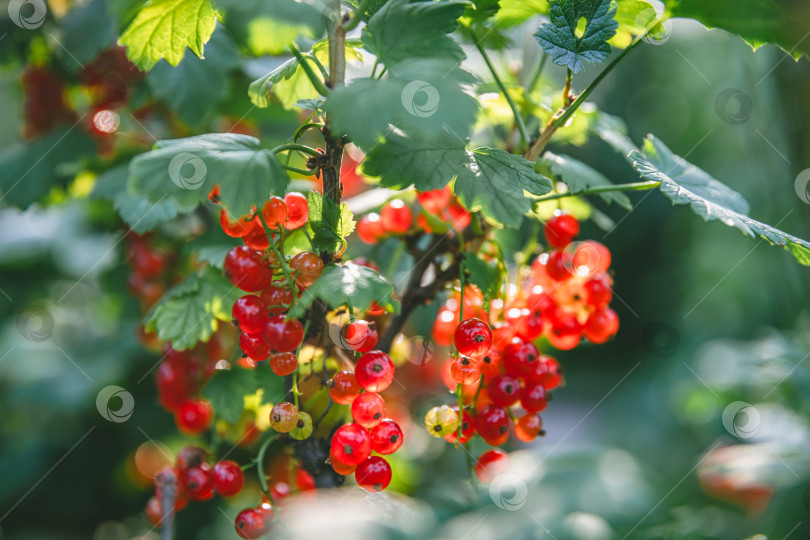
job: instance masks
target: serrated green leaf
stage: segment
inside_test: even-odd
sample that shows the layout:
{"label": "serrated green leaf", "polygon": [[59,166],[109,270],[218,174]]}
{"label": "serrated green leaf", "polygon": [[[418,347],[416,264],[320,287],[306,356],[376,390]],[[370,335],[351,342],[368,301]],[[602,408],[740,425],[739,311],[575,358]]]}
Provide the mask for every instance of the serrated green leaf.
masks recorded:
{"label": "serrated green leaf", "polygon": [[455,192],[466,207],[472,211],[480,210],[487,220],[510,227],[519,227],[524,215],[532,208],[532,200],[524,195],[524,190],[535,195],[542,195],[551,191],[553,187],[551,181],[535,171],[532,163],[520,156],[514,155],[502,150],[483,147],[468,152],[469,163],[459,170],[454,187]]}
{"label": "serrated green leaf", "polygon": [[232,369],[222,370],[217,370],[211,378],[202,389],[202,396],[210,401],[216,415],[229,423],[237,423],[244,409],[244,396],[255,393],[258,388],[258,382],[254,370],[234,366]]}
{"label": "serrated green leaf", "polygon": [[315,249],[326,252],[337,252],[344,244],[345,238],[354,230],[355,224],[351,211],[346,203],[342,203],[339,207],[329,198],[323,198],[318,192],[310,191],[307,195],[309,206],[309,224],[314,234],[312,239]]}
{"label": "serrated green leaf", "polygon": [[469,274],[469,283],[476,285],[487,298],[491,299],[499,295],[501,284],[501,275],[497,267],[491,265],[473,253],[465,252],[463,261],[464,267]]}
{"label": "serrated green leaf", "polygon": [[151,0],[140,11],[120,38],[119,43],[127,48],[127,56],[136,66],[145,71],[149,70],[161,59],[166,59],[172,66],[177,66],[183,58],[186,47],[199,57],[203,57],[204,44],[209,40],[215,29],[217,14],[209,0]]}
{"label": "serrated green leaf", "polygon": [[62,166],[69,163],[74,163],[87,156],[95,155],[96,149],[95,142],[74,126],[59,128],[52,132],[30,142],[22,142],[7,146],[0,151],[0,201],[21,208],[26,208],[49,193],[52,188],[66,180],[69,176],[61,172]]}
{"label": "serrated green leaf", "polygon": [[213,231],[197,238],[183,245],[183,253],[189,256],[195,254],[198,262],[203,262],[220,269],[223,267],[224,259],[229,250],[241,244],[238,239],[234,239],[225,235],[220,232]]}
{"label": "serrated green leaf", "polygon": [[522,24],[531,18],[541,14],[546,14],[548,10],[548,0],[500,0],[500,9],[497,13],[494,18],[496,28],[504,29],[513,27]]}
{"label": "serrated green leaf", "polygon": [[471,3],[467,7],[464,14],[465,17],[473,21],[478,22],[483,21],[497,14],[500,9],[500,0],[471,0]]}
{"label": "serrated green leaf", "polygon": [[[568,188],[569,192],[576,193],[594,187],[613,185],[611,181],[598,171],[582,162],[565,155],[557,155],[546,151],[542,158],[543,162],[548,165],[554,175],[558,177]],[[632,209],[632,204],[626,194],[618,192],[609,192],[599,193],[598,196],[608,203],[615,203],[629,210]]]}
{"label": "serrated green leaf", "polygon": [[[286,61],[266,75],[252,82],[249,87],[248,94],[253,104],[264,109],[270,105],[269,93],[273,91],[279,98],[284,106],[288,108],[299,100],[300,93],[310,93],[315,92],[315,96],[309,96],[313,99],[317,94],[300,66],[298,59],[294,57]],[[279,85],[287,80],[287,86],[296,89],[287,96],[287,94],[279,94]],[[298,89],[308,86],[306,92],[299,92]],[[295,101],[289,101],[294,97]]]}
{"label": "serrated green leaf", "polygon": [[115,42],[116,34],[116,28],[107,11],[107,3],[103,0],[91,0],[82,4],[75,5],[60,22],[61,43],[63,47],[60,51],[69,51],[71,58],[70,62],[82,64],[92,61],[99,53]]}
{"label": "serrated green leaf", "polygon": [[159,141],[152,151],[136,156],[130,163],[129,192],[141,196],[154,203],[167,198],[173,200],[180,211],[190,211],[207,198],[208,194],[215,184],[220,185],[220,199],[223,206],[233,215],[244,215],[250,212],[251,206],[271,195],[284,195],[289,179],[274,154],[268,150],[259,148],[259,141],[253,137],[237,134],[208,134],[188,138]]}
{"label": "serrated green leaf", "polygon": [[284,378],[277,375],[273,372],[268,362],[260,362],[254,370],[256,380],[257,388],[263,390],[262,395],[261,404],[275,404],[290,398],[287,394],[284,385]]}
{"label": "serrated green leaf", "polygon": [[608,41],[611,45],[622,48],[627,47],[635,36],[641,35],[646,31],[650,31],[652,38],[665,30],[660,22],[661,18],[652,5],[647,0],[617,0],[617,10],[615,16],[618,27],[615,35]]}
{"label": "serrated green leaf", "polygon": [[650,136],[645,145],[645,154],[633,150],[629,156],[633,166],[643,178],[660,182],[660,190],[675,204],[688,204],[696,214],[707,220],[718,220],[730,227],[736,228],[748,236],[753,237],[759,236],[773,245],[778,245],[788,250],[800,264],[810,266],[810,243],[746,216],[738,210],[747,210],[747,203],[735,192],[714,179],[706,173],[671,152],[664,144]]}
{"label": "serrated green leaf", "polygon": [[207,267],[199,273],[189,276],[183,282],[169,290],[144,318],[147,330],[156,332],[160,340],[171,342],[173,349],[182,350],[191,348],[200,341],[206,342],[216,330],[220,321],[230,321],[233,302],[240,296],[240,292],[214,268]]}
{"label": "serrated green leaf", "polygon": [[159,61],[146,76],[146,80],[154,95],[167,103],[172,110],[176,111],[182,120],[189,124],[198,125],[228,96],[230,87],[230,73],[238,67],[239,53],[230,37],[221,28],[212,37],[207,47],[205,59],[189,57],[175,67],[164,61]]}
{"label": "serrated green leaf", "polygon": [[[614,19],[616,5],[610,0],[549,0],[549,14],[550,22],[541,26],[534,35],[542,47],[551,57],[555,64],[567,67],[577,74],[584,68],[583,60],[593,63],[603,62],[610,54],[611,48],[608,42],[615,34],[618,24]],[[585,20],[584,31],[579,38],[577,29],[581,19]]]}
{"label": "serrated green leaf", "polygon": [[457,19],[463,14],[468,4],[464,1],[450,0],[439,2],[415,2],[411,3],[407,0],[390,0],[371,18],[362,33],[362,40],[366,49],[374,54],[386,65],[390,67],[403,60],[418,57],[438,58],[460,62],[465,56],[460,46],[450,37],[445,35],[458,27]]}
{"label": "serrated green leaf", "polygon": [[309,306],[317,299],[323,302],[331,308],[336,308],[350,303],[356,309],[366,309],[374,302],[392,312],[398,311],[399,303],[393,298],[394,286],[373,269],[350,262],[342,264],[329,264],[319,278],[303,292],[300,298],[288,313],[288,317],[301,317]]}
{"label": "serrated green leaf", "polygon": [[425,141],[435,140],[443,131],[451,131],[461,142],[469,135],[478,111],[479,103],[469,87],[478,80],[473,74],[456,66],[454,62],[440,59],[409,59],[390,67],[390,76],[383,79],[360,78],[330,93],[323,108],[330,115],[330,124],[334,131],[348,134],[354,143],[367,150],[373,147],[395,127],[415,138]]}

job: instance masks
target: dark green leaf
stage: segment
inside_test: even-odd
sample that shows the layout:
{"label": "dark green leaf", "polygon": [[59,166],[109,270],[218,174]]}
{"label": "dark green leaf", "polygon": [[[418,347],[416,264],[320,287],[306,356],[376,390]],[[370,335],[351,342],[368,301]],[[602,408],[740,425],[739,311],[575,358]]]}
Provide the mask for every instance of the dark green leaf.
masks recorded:
{"label": "dark green leaf", "polygon": [[[60,22],[61,43],[63,47],[62,51],[69,51],[71,59],[66,61],[81,64],[90,62],[102,51],[115,42],[116,30],[113,22],[107,12],[107,3],[103,0],[91,0],[83,4],[79,4],[72,8]],[[75,65],[77,69],[82,65]]]}
{"label": "dark green leaf", "polygon": [[68,177],[61,170],[63,165],[76,162],[85,156],[95,155],[96,149],[94,142],[74,126],[60,128],[31,142],[21,142],[8,146],[0,151],[0,193],[0,201],[22,208],[26,208],[49,193],[52,188]]}
{"label": "dark green leaf", "polygon": [[244,215],[250,212],[252,205],[267,198],[270,194],[284,195],[288,179],[276,157],[268,150],[259,148],[259,141],[253,137],[237,134],[207,134],[183,139],[159,141],[152,151],[136,156],[130,164],[129,190],[132,194],[139,195],[154,203],[165,198],[173,200],[180,211],[189,211],[206,199],[209,192],[216,183],[220,185],[220,198],[223,206],[233,215]]}
{"label": "dark green leaf", "polygon": [[[611,48],[608,42],[615,34],[618,24],[614,19],[616,5],[610,0],[549,0],[549,14],[550,22],[542,25],[534,35],[542,47],[551,57],[555,64],[567,67],[577,74],[584,68],[583,60],[593,63],[603,62],[610,54]],[[577,30],[581,20],[585,22],[583,33]]]}
{"label": "dark green leaf", "polygon": [[308,288],[303,292],[299,300],[289,312],[288,317],[300,317],[313,302],[318,299],[330,307],[334,308],[349,304],[358,309],[366,309],[374,302],[392,312],[398,310],[398,304],[392,295],[394,291],[392,284],[371,268],[348,262],[340,265],[334,264],[328,265],[319,278]]}
{"label": "dark green leaf", "polygon": [[231,369],[223,370],[217,370],[211,378],[202,389],[202,396],[210,401],[217,416],[230,423],[236,423],[240,418],[244,409],[244,396],[255,393],[258,388],[258,382],[254,370],[237,367]]}
{"label": "dark green leaf", "polygon": [[188,56],[177,66],[173,67],[165,61],[161,61],[147,74],[146,79],[155,96],[165,101],[187,124],[200,124],[229,93],[231,71],[238,67],[239,53],[229,36],[221,29],[213,35],[207,47],[204,59]]}
{"label": "dark green leaf", "polygon": [[344,244],[344,240],[354,229],[355,223],[351,212],[346,202],[338,206],[329,198],[324,198],[316,192],[310,190],[307,194],[309,206],[309,224],[314,232],[313,241],[315,249],[327,252],[337,252]]}
{"label": "dark green leaf", "polygon": [[157,332],[160,341],[170,341],[174,349],[181,350],[189,349],[201,341],[208,341],[218,326],[218,321],[231,321],[231,305],[240,295],[240,291],[232,285],[215,268],[207,267],[198,274],[189,276],[180,284],[169,290],[160,301],[150,311],[145,318],[146,329]]}
{"label": "dark green leaf", "polygon": [[646,179],[661,182],[660,189],[675,204],[688,204],[694,212],[706,220],[718,220],[731,227],[736,228],[748,236],[754,237],[759,236],[773,245],[778,245],[788,250],[801,264],[810,266],[810,243],[765,224],[752,219],[739,212],[748,210],[747,203],[735,192],[696,167],[670,152],[668,148],[656,139],[649,137],[645,145],[645,154],[635,151],[631,152],[629,158],[640,175]]}
{"label": "dark green leaf", "polygon": [[477,286],[486,297],[491,299],[498,296],[501,288],[501,274],[498,268],[481,259],[481,258],[472,253],[468,252],[464,254],[464,267],[469,274],[469,282]]}
{"label": "dark green leaf", "polygon": [[183,252],[188,255],[195,254],[198,262],[203,262],[220,269],[223,267],[224,259],[229,250],[241,244],[238,239],[234,239],[216,231],[212,232],[199,237],[185,244],[183,248]]}
{"label": "dark green leaf", "polygon": [[285,400],[290,399],[291,396],[287,396],[284,384],[284,378],[277,375],[273,372],[268,362],[260,362],[254,370],[256,380],[257,388],[262,390],[262,403],[275,404]]}
{"label": "dark green leaf", "polygon": [[468,6],[464,14],[464,16],[474,21],[483,21],[495,15],[500,10],[499,0],[471,0],[471,5]]}
{"label": "dark green leaf", "polygon": [[[547,151],[542,158],[544,163],[548,165],[555,176],[559,177],[562,182],[566,184],[570,192],[576,193],[592,187],[608,186],[613,184],[604,175],[582,162],[565,155],[556,155]],[[632,205],[626,194],[616,191],[597,194],[607,203],[616,203],[627,209],[632,209]]]}

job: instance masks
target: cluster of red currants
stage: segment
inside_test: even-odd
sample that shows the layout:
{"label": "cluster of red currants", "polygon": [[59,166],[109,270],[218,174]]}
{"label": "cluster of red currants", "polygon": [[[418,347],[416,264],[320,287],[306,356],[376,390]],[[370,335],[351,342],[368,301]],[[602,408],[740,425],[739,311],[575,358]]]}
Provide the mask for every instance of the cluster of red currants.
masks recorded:
{"label": "cluster of red currants", "polygon": [[43,66],[28,66],[22,74],[21,85],[24,99],[23,108],[24,125],[23,130],[23,138],[34,138],[47,133],[60,125],[76,121],[76,113],[67,103],[65,83],[59,74],[50,68]]}
{"label": "cluster of red currants", "polygon": [[448,224],[458,231],[469,225],[471,217],[469,212],[464,208],[453,194],[449,186],[442,189],[417,193],[417,199],[420,206],[413,209],[400,199],[390,200],[378,213],[374,212],[365,215],[357,223],[357,234],[362,241],[369,244],[375,244],[387,237],[401,235],[408,233],[414,224],[414,210],[417,211],[415,225],[424,232],[435,232],[427,216],[429,215]]}
{"label": "cluster of red currants", "polygon": [[127,261],[132,271],[128,278],[127,284],[130,291],[141,302],[142,308],[145,312],[154,305],[164,294],[171,279],[171,255],[166,251],[153,247],[153,238],[151,234],[139,235],[131,230],[127,235]]}
{"label": "cluster of red currants", "polygon": [[212,425],[214,413],[211,403],[200,397],[201,389],[214,373],[218,346],[217,340],[211,340],[207,344],[190,351],[178,351],[168,347],[157,369],[156,380],[159,400],[164,409],[173,413],[177,427],[183,433],[190,436],[199,436]]}

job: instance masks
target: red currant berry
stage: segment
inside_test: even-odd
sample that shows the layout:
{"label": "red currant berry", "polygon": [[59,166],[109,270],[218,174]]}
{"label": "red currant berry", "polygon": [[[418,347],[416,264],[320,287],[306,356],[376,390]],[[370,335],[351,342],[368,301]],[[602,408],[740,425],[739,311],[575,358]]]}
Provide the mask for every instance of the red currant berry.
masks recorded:
{"label": "red currant berry", "polygon": [[509,458],[505,452],[497,449],[485,451],[478,459],[475,466],[476,474],[481,482],[490,483],[508,467]]}
{"label": "red currant berry", "polygon": [[272,272],[269,266],[259,253],[245,246],[240,246],[230,250],[226,256],[224,263],[224,272],[229,281],[241,289],[248,292],[256,292],[268,286],[272,280]]}
{"label": "red currant berry", "polygon": [[308,214],[309,210],[308,205],[307,198],[299,192],[291,192],[286,194],[284,200],[287,206],[288,221],[283,225],[289,230],[297,229],[308,221]]}
{"label": "red currant berry", "polygon": [[161,508],[160,502],[157,496],[152,496],[147,503],[145,510],[147,519],[152,526],[157,527],[159,526],[163,518],[163,514]]}
{"label": "red currant berry", "polygon": [[430,191],[420,192],[417,193],[417,200],[428,213],[436,215],[439,215],[448,205],[452,196],[452,193],[449,186],[443,187],[445,188]]}
{"label": "red currant berry", "polygon": [[331,451],[337,459],[339,461],[348,465],[357,465],[366,459],[370,455],[371,447],[371,443],[369,435],[365,428],[357,424],[346,424],[338,428],[332,438],[331,445]]}
{"label": "red currant berry", "polygon": [[392,478],[392,471],[390,466],[384,458],[377,456],[372,456],[357,465],[355,472],[355,478],[359,486],[369,491],[376,492],[384,490],[389,485]]}
{"label": "red currant berry", "polygon": [[557,360],[550,356],[546,355],[541,355],[537,365],[533,371],[526,376],[528,381],[542,384],[548,390],[552,390],[560,385],[563,381],[562,369]]}
{"label": "red currant berry", "polygon": [[451,309],[442,308],[439,312],[434,324],[432,334],[435,342],[441,346],[450,346],[453,342],[453,338],[454,332],[458,324],[459,315]]}
{"label": "red currant berry", "polygon": [[278,352],[291,352],[296,350],[302,342],[304,336],[303,327],[298,319],[285,320],[285,315],[275,315],[269,319],[264,328],[263,333],[264,341],[270,346],[271,350]]}
{"label": "red currant berry", "polygon": [[526,387],[521,394],[520,400],[522,408],[530,413],[537,413],[543,411],[547,405],[546,389],[539,383]]}
{"label": "red currant berry", "polygon": [[478,361],[474,359],[463,356],[460,356],[451,363],[450,370],[450,374],[455,381],[462,384],[472,384],[478,381],[481,376],[481,369]]}
{"label": "red currant berry", "polygon": [[270,490],[270,494],[275,502],[285,498],[291,494],[291,489],[288,483],[284,482],[276,482],[271,485]]}
{"label": "red currant berry", "polygon": [[606,272],[610,266],[611,262],[611,254],[608,248],[599,242],[588,240],[578,244],[573,255],[573,265],[578,274],[591,276],[598,273]]}
{"label": "red currant berry", "polygon": [[290,267],[295,275],[296,282],[300,288],[305,288],[311,285],[322,273],[324,269],[324,265],[322,259],[314,253],[307,252],[303,252],[296,255],[290,262]]}
{"label": "red currant berry", "polygon": [[394,234],[404,234],[409,230],[412,219],[412,211],[402,200],[396,199],[391,201],[383,207],[380,213],[380,221],[385,231]]}
{"label": "red currant berry", "polygon": [[[475,432],[473,418],[465,408],[461,417],[461,443],[465,443],[471,440]],[[455,443],[458,437],[458,430],[455,430],[444,437],[448,442]],[[458,410],[457,405],[454,410]]]}
{"label": "red currant berry", "polygon": [[509,375],[497,375],[488,381],[487,388],[491,401],[496,405],[503,407],[508,407],[514,404],[519,398],[521,391],[520,380]]}
{"label": "red currant berry", "polygon": [[456,231],[460,231],[468,226],[471,220],[471,214],[465,208],[455,201],[451,201],[443,213],[444,220],[450,223]]}
{"label": "red currant berry", "polygon": [[500,369],[502,361],[502,356],[496,347],[492,346],[480,360],[480,364],[482,375],[489,377],[492,377],[500,373]]}
{"label": "red currant berry", "polygon": [[293,296],[291,290],[285,285],[284,281],[275,281],[261,292],[261,298],[271,314],[282,314],[293,303]]}
{"label": "red currant berry", "polygon": [[557,211],[545,225],[545,236],[550,246],[562,248],[569,244],[579,232],[580,227],[579,222],[576,218],[567,213]]}
{"label": "red currant berry", "polygon": [[492,404],[485,406],[478,411],[474,420],[476,432],[488,443],[496,446],[505,442],[508,435],[508,430],[510,423],[510,419],[507,410],[503,407]]}
{"label": "red currant berry", "polygon": [[235,528],[236,532],[241,538],[249,540],[256,540],[266,535],[270,532],[271,525],[274,514],[274,511],[260,508],[251,508],[240,511],[235,520]]}
{"label": "red currant berry", "polygon": [[595,344],[600,344],[605,342],[611,337],[617,333],[619,326],[619,320],[617,315],[612,309],[605,307],[594,311],[587,320],[584,326],[584,336],[591,342]]}
{"label": "red currant berry", "polygon": [[330,450],[330,455],[329,460],[332,467],[335,472],[343,476],[347,476],[354,473],[357,465],[352,465],[346,464],[337,459],[334,454]]}
{"label": "red currant berry", "polygon": [[380,392],[389,387],[394,378],[395,370],[394,365],[389,356],[384,352],[375,350],[363,354],[357,362],[355,369],[355,376],[360,386],[365,390],[369,392]]}
{"label": "red currant berry", "polygon": [[185,434],[192,436],[196,436],[201,434],[209,428],[213,419],[213,410],[209,402],[204,400],[191,400],[183,403],[179,408],[175,416],[176,423],[180,431]]}
{"label": "red currant berry", "polygon": [[193,466],[183,472],[183,482],[186,494],[191,501],[202,501],[207,500],[213,497],[213,484],[211,475],[207,463],[202,466]]}
{"label": "red currant berry", "polygon": [[296,371],[298,365],[298,361],[294,352],[286,352],[284,353],[277,353],[271,356],[269,362],[272,370],[276,375],[281,376],[289,375]]}
{"label": "red currant berry", "polygon": [[254,227],[250,232],[241,238],[244,244],[251,249],[258,251],[263,251],[269,247],[269,239],[262,226],[260,224],[258,227]]}
{"label": "red currant berry", "polygon": [[477,358],[486,354],[492,344],[492,333],[488,324],[480,319],[474,318],[463,320],[456,328],[454,334],[454,343],[461,355]]}
{"label": "red currant berry", "polygon": [[575,314],[558,311],[552,321],[551,330],[548,337],[550,344],[560,350],[569,350],[574,348],[579,344],[583,329]]}
{"label": "red currant berry", "polygon": [[379,394],[372,392],[366,392],[358,396],[351,404],[351,413],[354,421],[365,428],[370,429],[376,426],[381,422],[385,415],[385,401]]}
{"label": "red currant berry", "polygon": [[196,446],[186,446],[179,451],[176,460],[176,465],[181,471],[193,466],[199,466],[208,460],[208,453],[203,449]]}
{"label": "red currant berry", "polygon": [[299,491],[306,491],[313,490],[316,488],[314,480],[310,473],[309,473],[301,467],[297,468],[295,478],[296,486]]}
{"label": "red currant berry", "polygon": [[546,265],[546,271],[549,277],[558,282],[566,280],[572,277],[572,256],[570,253],[563,251],[555,251],[549,255],[547,264]]}
{"label": "red currant berry", "polygon": [[349,371],[342,371],[335,374],[334,376],[327,384],[330,396],[335,403],[342,405],[346,405],[351,403],[360,395],[361,389],[353,373]]}
{"label": "red currant berry", "polygon": [[609,304],[612,299],[611,279],[605,272],[594,276],[584,283],[583,289],[586,301],[589,306],[600,307]]}
{"label": "red currant berry", "polygon": [[241,333],[239,340],[239,345],[244,354],[255,361],[261,361],[267,358],[270,353],[270,347],[264,340],[261,334],[253,334]]}
{"label": "red currant berry", "polygon": [[235,218],[231,217],[227,210],[223,208],[220,213],[220,223],[223,230],[228,236],[239,238],[244,236],[251,232],[255,226],[254,218],[246,217],[241,217]]}
{"label": "red currant berry", "polygon": [[356,231],[361,241],[368,244],[376,244],[385,236],[386,232],[381,222],[379,213],[369,213],[361,218],[357,224]]}
{"label": "red currant berry", "polygon": [[360,352],[369,352],[376,346],[378,339],[378,334],[374,324],[364,320],[356,320],[347,326],[345,332],[345,340],[348,346],[354,350]]}
{"label": "red currant berry", "polygon": [[211,475],[214,490],[222,496],[228,497],[238,494],[241,490],[244,484],[244,475],[240,466],[236,462],[226,460],[216,463],[211,470]]}
{"label": "red currant berry", "polygon": [[299,412],[293,403],[286,402],[280,402],[275,405],[271,411],[270,416],[270,424],[273,429],[280,433],[288,433],[297,427],[298,422]]}
{"label": "red currant berry", "polygon": [[237,327],[244,332],[251,334],[256,334],[261,332],[269,318],[266,306],[259,297],[252,295],[246,295],[236,300],[233,305],[232,310],[232,316]]}
{"label": "red currant berry", "polygon": [[535,439],[538,435],[542,434],[542,420],[538,414],[527,413],[519,418],[515,425],[515,434],[518,439],[524,442],[530,442]]}
{"label": "red currant berry", "polygon": [[265,202],[261,211],[266,225],[271,229],[279,229],[283,227],[287,221],[288,217],[288,210],[286,202],[282,198],[273,196]]}
{"label": "red currant berry", "polygon": [[506,373],[515,377],[521,377],[531,372],[534,368],[539,356],[539,353],[535,345],[530,342],[513,342],[505,347],[502,354],[503,365]]}
{"label": "red currant berry", "polygon": [[393,420],[386,418],[370,430],[371,449],[379,454],[386,455],[391,454],[400,448],[403,442],[403,433],[399,425]]}

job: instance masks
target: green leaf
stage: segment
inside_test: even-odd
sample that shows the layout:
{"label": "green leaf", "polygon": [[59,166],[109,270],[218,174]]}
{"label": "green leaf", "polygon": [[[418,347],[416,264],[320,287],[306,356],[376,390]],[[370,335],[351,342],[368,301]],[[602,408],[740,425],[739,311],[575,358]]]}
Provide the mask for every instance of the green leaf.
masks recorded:
{"label": "green leaf", "polygon": [[407,0],[389,0],[369,21],[362,33],[362,40],[366,49],[374,54],[386,65],[390,67],[405,59],[423,57],[450,59],[460,62],[465,56],[460,46],[446,34],[455,30],[458,26],[457,20],[464,12],[468,4],[464,1],[450,0],[439,2],[415,2],[411,3]]}
{"label": "green leaf", "polygon": [[[610,54],[611,48],[608,42],[616,32],[618,24],[614,19],[616,5],[610,0],[549,0],[549,14],[550,22],[541,26],[534,35],[542,47],[551,57],[555,64],[567,67],[577,74],[584,68],[583,60],[593,63],[603,62]],[[578,32],[578,26],[583,19],[585,23],[583,32]]]}
{"label": "green leaf", "polygon": [[483,21],[497,14],[500,9],[499,0],[471,0],[471,4],[466,9],[464,16],[475,22]]}
{"label": "green leaf", "polygon": [[[548,165],[554,175],[560,178],[562,182],[566,184],[570,192],[575,193],[594,187],[614,185],[604,175],[582,162],[565,155],[561,156],[546,151],[542,158],[543,162]],[[626,194],[617,191],[597,194],[607,203],[615,203],[629,210],[632,209],[632,204]]]}
{"label": "green leaf", "polygon": [[714,179],[703,171],[674,154],[662,143],[650,136],[645,143],[645,154],[634,150],[629,157],[634,167],[642,177],[651,180],[661,182],[660,189],[675,204],[688,204],[696,214],[707,220],[718,220],[727,225],[736,228],[748,236],[754,237],[759,236],[773,245],[778,245],[788,250],[800,264],[810,266],[810,243],[746,216],[740,211],[747,211],[747,203],[735,192]]}
{"label": "green leaf", "polygon": [[414,59],[404,61],[390,67],[391,75],[383,79],[360,78],[331,92],[326,101],[324,108],[330,117],[330,124],[334,131],[348,134],[354,143],[368,151],[396,127],[411,136],[425,141],[434,140],[444,130],[450,130],[461,142],[469,135],[480,105],[469,87],[478,80],[469,72],[457,67],[453,61],[437,59]]}
{"label": "green leaf", "polygon": [[183,58],[187,46],[197,57],[203,58],[204,44],[209,40],[215,28],[217,13],[209,0],[151,0],[140,11],[120,38],[119,43],[127,48],[127,56],[136,66],[145,71],[149,70],[161,59],[166,59],[172,66],[177,66]]}
{"label": "green leaf", "polygon": [[202,389],[202,396],[210,401],[217,416],[230,423],[237,423],[244,409],[244,396],[255,393],[258,388],[258,382],[254,370],[238,367],[234,367],[230,369],[216,370],[214,374]]}
{"label": "green leaf", "polygon": [[86,135],[73,127],[61,127],[44,136],[29,142],[22,142],[7,146],[0,151],[0,201],[22,208],[26,208],[49,193],[54,186],[68,179],[69,173],[63,172],[65,165],[79,161],[82,157],[95,155],[96,149],[95,143]]}
{"label": "green leaf", "polygon": [[240,292],[214,268],[207,267],[199,273],[189,276],[183,282],[169,290],[145,317],[146,328],[150,331],[156,331],[160,341],[170,341],[174,349],[181,350],[192,348],[196,343],[208,341],[218,326],[218,321],[230,321],[233,302],[240,296]]}
{"label": "green leaf", "polygon": [[206,263],[217,268],[223,269],[224,259],[228,251],[234,247],[241,245],[240,241],[227,236],[219,232],[213,231],[195,239],[183,245],[183,253],[187,255],[196,255],[197,261],[202,263]]}
{"label": "green leaf", "polygon": [[548,9],[548,0],[500,0],[500,9],[495,16],[495,27],[501,29],[510,28],[522,24],[531,18],[538,15],[547,13]]}
{"label": "green leaf", "polygon": [[354,230],[355,224],[351,211],[346,203],[342,203],[339,207],[329,198],[323,198],[318,192],[310,191],[307,195],[309,206],[309,224],[314,232],[313,241],[315,249],[326,252],[335,252],[344,246],[344,239]]}
{"label": "green leaf", "polygon": [[810,18],[810,4],[806,2],[781,2],[777,0],[679,0],[667,2],[667,7],[672,16],[693,18],[709,28],[719,28],[738,35],[755,49],[764,44],[771,43],[777,45],[798,59],[802,54],[810,55],[810,39],[805,39],[808,28],[807,22]]}
{"label": "green leaf", "polygon": [[665,30],[660,22],[661,18],[652,5],[647,0],[618,0],[615,19],[618,24],[617,32],[609,41],[611,45],[622,48],[627,47],[635,36],[641,35],[646,31],[650,31],[653,37]]}
{"label": "green leaf", "polygon": [[300,298],[288,313],[288,317],[301,317],[309,306],[318,298],[331,308],[336,308],[350,303],[355,309],[366,309],[374,302],[392,312],[398,310],[399,303],[392,297],[394,290],[393,285],[373,269],[350,262],[342,264],[329,264],[319,278],[308,288],[303,292]]}
{"label": "green leaf", "polygon": [[239,134],[219,134],[215,133],[180,139],[159,141],[152,151],[136,156],[130,164],[129,189],[132,194],[141,196],[154,203],[167,198],[173,200],[180,211],[190,211],[207,198],[208,194],[215,184],[220,184],[220,199],[223,206],[234,216],[248,214],[255,202],[264,200],[272,194],[283,195],[289,179],[274,154],[268,150],[259,148],[259,141],[252,137]]}
{"label": "green leaf", "polygon": [[63,47],[60,51],[69,51],[71,59],[67,60],[68,65],[72,62],[77,69],[83,64],[92,61],[99,53],[115,42],[116,34],[116,29],[112,20],[108,15],[106,2],[102,0],[91,0],[82,4],[75,5],[60,22],[61,43]]}
{"label": "green leaf", "polygon": [[485,218],[492,222],[510,227],[518,227],[524,216],[532,207],[532,200],[524,195],[524,190],[535,195],[542,195],[551,191],[553,186],[550,180],[535,171],[532,163],[520,156],[514,155],[502,150],[483,147],[468,152],[469,163],[459,170],[455,185],[455,192],[467,208],[472,211],[480,209]]}
{"label": "green leaf", "polygon": [[292,108],[298,100],[317,98],[318,94],[307,77],[297,58],[292,57],[266,75],[252,82],[249,87],[248,94],[253,104],[264,109],[270,105],[270,94],[271,90],[279,99],[285,108]]}
{"label": "green leaf", "polygon": [[468,281],[477,286],[486,297],[491,299],[499,295],[501,286],[501,273],[497,267],[490,264],[471,252],[466,252],[464,255],[464,267],[469,274]]}
{"label": "green leaf", "polygon": [[186,123],[195,125],[199,124],[228,96],[230,87],[230,73],[238,67],[239,53],[231,38],[221,30],[214,34],[208,45],[204,59],[189,57],[175,67],[162,60],[146,75],[146,80],[155,96],[165,101]]}
{"label": "green leaf", "polygon": [[257,389],[263,390],[261,404],[275,404],[289,398],[284,386],[284,378],[277,375],[273,372],[268,362],[260,362],[254,370],[257,385]]}

